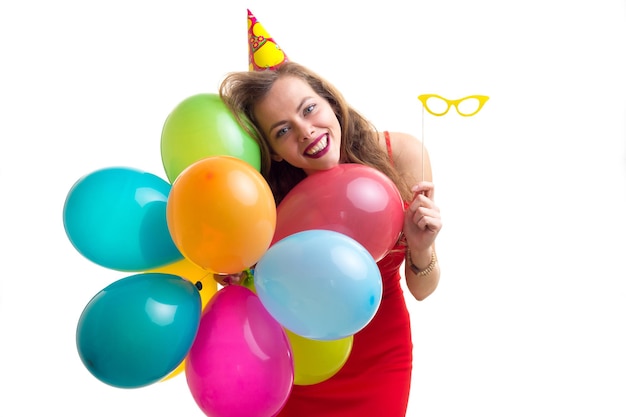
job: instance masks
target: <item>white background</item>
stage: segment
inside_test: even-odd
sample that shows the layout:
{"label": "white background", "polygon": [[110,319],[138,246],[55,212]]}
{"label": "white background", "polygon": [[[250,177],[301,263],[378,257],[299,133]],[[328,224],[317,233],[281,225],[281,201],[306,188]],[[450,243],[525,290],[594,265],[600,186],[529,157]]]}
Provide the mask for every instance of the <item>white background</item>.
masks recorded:
{"label": "white background", "polygon": [[[437,243],[443,276],[438,291],[422,303],[408,299],[413,320],[415,366],[409,416],[626,416],[626,226],[625,80],[626,16],[624,0],[529,0],[522,2],[474,0],[348,2],[332,1],[106,1],[4,1],[0,7],[0,260],[0,416],[84,415],[95,416],[202,416],[182,377],[134,390],[112,388],[95,379],[80,362],[75,345],[76,322],[85,305],[100,289],[129,274],[109,270],[87,261],[71,246],[62,226],[62,205],[70,188],[82,175],[109,166],[130,166],[165,177],[160,158],[160,132],[167,115],[184,98],[202,92],[214,93],[226,72],[247,69],[246,7],[250,9],[292,60],[308,65],[338,86],[352,104],[381,129],[407,131],[424,138],[433,159],[437,198],[445,224]],[[475,117],[422,115],[417,94],[434,93],[453,99],[476,93],[492,97]]]}

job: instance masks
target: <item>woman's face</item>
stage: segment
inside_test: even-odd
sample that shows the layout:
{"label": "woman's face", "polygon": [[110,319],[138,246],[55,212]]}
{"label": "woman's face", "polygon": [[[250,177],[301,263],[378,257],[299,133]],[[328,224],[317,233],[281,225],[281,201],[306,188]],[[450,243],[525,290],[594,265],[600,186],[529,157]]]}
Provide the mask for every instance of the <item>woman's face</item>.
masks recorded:
{"label": "woman's face", "polygon": [[320,96],[302,79],[292,76],[283,76],[276,81],[266,96],[254,106],[254,114],[274,153],[273,158],[278,161],[283,160],[294,166],[301,168],[308,174],[320,170],[327,170],[339,164],[340,156],[341,130],[338,120],[328,101]]}

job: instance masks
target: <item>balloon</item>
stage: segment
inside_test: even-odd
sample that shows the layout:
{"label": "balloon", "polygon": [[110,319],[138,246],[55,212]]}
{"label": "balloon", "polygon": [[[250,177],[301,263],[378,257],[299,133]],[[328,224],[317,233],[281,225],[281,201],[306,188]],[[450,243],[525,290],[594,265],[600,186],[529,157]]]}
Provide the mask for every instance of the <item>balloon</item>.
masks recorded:
{"label": "balloon", "polygon": [[177,376],[182,374],[184,372],[186,364],[186,360],[183,360],[174,370],[161,379],[161,382],[167,381],[172,379]]}
{"label": "balloon", "polygon": [[292,351],[294,360],[294,384],[299,385],[312,385],[327,380],[338,372],[343,366],[351,353],[354,336],[349,336],[345,338],[336,340],[317,340],[305,338],[294,333],[286,329],[286,333],[288,337]]}
{"label": "balloon", "polygon": [[275,235],[272,242],[276,242],[289,235],[301,231],[315,229],[333,230],[351,237],[365,247],[376,261],[381,260],[396,243],[402,231],[404,218],[404,203],[396,186],[389,178],[376,169],[361,164],[342,164],[337,167],[308,176],[289,192],[277,207],[277,219]]}
{"label": "balloon", "polygon": [[169,180],[173,182],[184,169],[193,163],[207,157],[224,155],[236,157],[248,163],[258,171],[260,167],[260,150],[258,145],[239,125],[235,120],[232,114],[217,94],[197,94],[186,99],[177,105],[167,118],[164,124],[161,137],[161,152],[163,165]]}
{"label": "balloon", "polygon": [[382,278],[376,263],[367,250],[353,239],[341,233],[327,230],[308,230],[291,235],[272,245],[255,266],[254,279],[255,289],[263,304],[272,316],[286,328],[303,337],[319,340],[338,340],[354,334],[363,328],[372,319],[380,304],[382,296]]}
{"label": "balloon", "polygon": [[293,361],[288,340],[283,328],[267,313],[257,296],[247,288],[237,285],[230,285],[220,289],[204,310],[196,338],[189,352],[187,359],[186,374],[188,386],[196,403],[207,416],[216,417],[272,417],[283,407],[293,386]]}
{"label": "balloon", "polygon": [[[289,341],[294,361],[294,385],[310,385],[325,381],[337,373],[343,366],[347,360],[351,352],[354,338],[352,335],[342,339],[334,340],[319,340],[309,339],[298,335],[287,329],[284,329]],[[252,273],[241,284],[256,293]]]}
{"label": "balloon", "polygon": [[77,327],[76,339],[79,356],[90,373],[106,384],[121,388],[138,388],[156,382],[174,370],[183,360],[190,349],[198,329],[201,315],[201,301],[197,288],[191,283],[179,277],[167,274],[147,273],[130,276],[116,281],[95,295],[82,312]]}
{"label": "balloon", "polygon": [[63,211],[63,218],[66,234],[75,248],[85,257],[95,263],[111,269],[126,271],[142,271],[179,260],[183,258],[173,242],[168,229],[166,217],[166,205],[171,186],[164,180],[152,174],[134,169],[119,167],[98,170],[79,179],[70,190],[66,199]]}
{"label": "balloon", "polygon": [[[199,267],[186,259],[181,260],[146,272],[151,273],[160,273],[176,275],[189,281],[194,284],[198,288],[201,299],[201,308],[204,309],[208,302],[217,291],[217,284],[213,278],[213,273]],[[184,371],[186,361],[184,360],[169,374],[163,380],[168,380],[180,374]]]}
{"label": "balloon", "polygon": [[247,163],[233,157],[222,156],[206,158],[196,162],[183,171],[172,185],[167,207],[167,221],[172,238],[185,257],[204,269],[227,274],[238,273],[255,264],[268,248],[275,230],[276,218],[276,206],[269,186],[262,176]]}
{"label": "balloon", "polygon": [[213,278],[213,272],[203,269],[186,259],[182,259],[182,260],[147,271],[148,272],[170,274],[178,276],[196,285],[200,282],[199,289],[203,309],[217,291],[217,284]]}
{"label": "balloon", "polygon": [[[354,338],[352,335],[342,339],[334,340],[319,340],[309,339],[298,335],[287,329],[284,329],[289,341],[294,361],[294,385],[309,385],[318,383],[327,380],[338,372],[343,366],[347,360],[351,352]],[[252,272],[248,276],[241,284],[256,293]]]}

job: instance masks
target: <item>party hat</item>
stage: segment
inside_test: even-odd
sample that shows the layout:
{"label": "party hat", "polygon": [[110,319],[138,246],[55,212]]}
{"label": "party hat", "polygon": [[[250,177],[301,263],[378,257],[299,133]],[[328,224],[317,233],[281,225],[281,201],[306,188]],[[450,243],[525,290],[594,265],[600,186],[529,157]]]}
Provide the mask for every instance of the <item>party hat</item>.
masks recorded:
{"label": "party hat", "polygon": [[287,56],[256,18],[248,8],[248,31],[249,53],[249,71],[275,70],[283,63],[288,61]]}

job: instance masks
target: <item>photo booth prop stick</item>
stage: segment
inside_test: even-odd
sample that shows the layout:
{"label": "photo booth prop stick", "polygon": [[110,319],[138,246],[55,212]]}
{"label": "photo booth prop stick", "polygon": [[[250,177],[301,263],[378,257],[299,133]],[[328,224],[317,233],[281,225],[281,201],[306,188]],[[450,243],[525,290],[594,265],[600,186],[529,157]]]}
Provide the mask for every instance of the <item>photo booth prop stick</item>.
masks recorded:
{"label": "photo booth prop stick", "polygon": [[422,123],[421,127],[422,145],[422,181],[424,178],[424,110],[437,117],[443,116],[448,113],[450,107],[454,106],[458,114],[464,117],[468,117],[473,116],[479,112],[489,98],[487,95],[472,95],[454,100],[447,99],[437,94],[423,94],[418,96],[418,100],[422,103]]}

